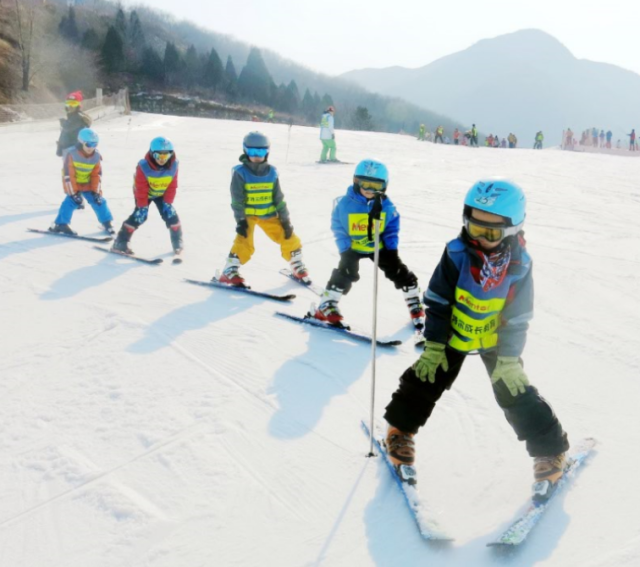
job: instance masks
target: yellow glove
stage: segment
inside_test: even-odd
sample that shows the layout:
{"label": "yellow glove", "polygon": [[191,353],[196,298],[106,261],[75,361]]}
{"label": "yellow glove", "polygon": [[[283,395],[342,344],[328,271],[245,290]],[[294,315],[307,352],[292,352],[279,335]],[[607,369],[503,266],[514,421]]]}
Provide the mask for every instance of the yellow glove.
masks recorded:
{"label": "yellow glove", "polygon": [[518,357],[512,357],[498,356],[497,364],[491,376],[492,385],[501,380],[502,380],[507,387],[512,396],[516,397],[519,393],[524,395],[525,391],[525,387],[530,384]]}
{"label": "yellow glove", "polygon": [[412,367],[417,377],[424,382],[428,379],[431,384],[435,383],[435,378],[437,369],[442,366],[445,371],[448,371],[449,367],[445,352],[445,345],[437,342],[427,341],[425,347],[424,351],[416,363]]}

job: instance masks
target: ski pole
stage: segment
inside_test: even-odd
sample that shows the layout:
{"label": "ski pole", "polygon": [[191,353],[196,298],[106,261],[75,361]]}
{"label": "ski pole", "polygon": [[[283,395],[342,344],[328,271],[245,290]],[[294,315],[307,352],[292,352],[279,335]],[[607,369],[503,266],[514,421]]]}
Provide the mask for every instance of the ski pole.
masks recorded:
{"label": "ski pole", "polygon": [[376,193],[373,206],[369,216],[368,236],[371,240],[372,225],[373,225],[374,255],[374,283],[373,298],[372,321],[372,372],[371,389],[370,412],[370,445],[368,457],[376,456],[373,451],[374,417],[375,389],[376,377],[376,357],[377,335],[377,307],[378,285],[379,250],[380,232],[380,223],[382,208],[381,193]]}
{"label": "ski pole", "polygon": [[291,131],[293,123],[293,122],[292,118],[289,123],[288,136],[287,145],[287,149],[286,154],[285,163],[288,163],[288,157],[290,142]]}

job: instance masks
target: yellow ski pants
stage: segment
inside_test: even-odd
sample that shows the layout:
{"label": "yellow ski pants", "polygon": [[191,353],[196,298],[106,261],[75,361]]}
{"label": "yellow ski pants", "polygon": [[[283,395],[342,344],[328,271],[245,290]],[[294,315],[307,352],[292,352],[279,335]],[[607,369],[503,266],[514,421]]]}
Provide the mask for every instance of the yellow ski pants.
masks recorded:
{"label": "yellow ski pants", "polygon": [[257,224],[272,241],[280,245],[282,257],[289,262],[292,252],[301,248],[301,241],[294,232],[289,239],[285,239],[284,230],[278,217],[275,216],[265,219],[255,216],[247,216],[248,225],[247,238],[237,234],[230,252],[237,255],[242,265],[249,261],[255,251],[254,242],[254,230]]}

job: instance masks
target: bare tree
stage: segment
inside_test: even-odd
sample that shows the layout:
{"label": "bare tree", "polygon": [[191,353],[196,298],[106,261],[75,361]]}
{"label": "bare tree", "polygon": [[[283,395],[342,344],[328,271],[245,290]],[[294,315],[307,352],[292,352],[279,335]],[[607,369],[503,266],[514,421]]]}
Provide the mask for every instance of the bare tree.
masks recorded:
{"label": "bare tree", "polygon": [[21,59],[22,79],[22,90],[28,92],[32,77],[32,58],[33,36],[35,16],[36,13],[34,4],[25,5],[25,0],[15,0],[15,13],[17,29],[17,41]]}

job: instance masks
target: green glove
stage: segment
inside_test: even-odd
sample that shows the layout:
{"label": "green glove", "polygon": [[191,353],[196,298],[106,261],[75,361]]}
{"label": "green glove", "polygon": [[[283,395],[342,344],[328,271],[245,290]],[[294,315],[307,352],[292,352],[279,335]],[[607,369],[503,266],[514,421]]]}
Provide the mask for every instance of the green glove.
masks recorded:
{"label": "green glove", "polygon": [[530,384],[518,357],[514,357],[498,356],[497,364],[491,376],[492,385],[501,380],[502,380],[507,387],[512,396],[516,397],[519,393],[524,395],[525,391],[525,387]]}
{"label": "green glove", "polygon": [[416,375],[421,381],[426,382],[427,376],[430,383],[435,383],[435,377],[437,369],[441,366],[447,372],[449,367],[445,352],[445,345],[437,342],[427,341],[425,347],[424,351],[419,359],[412,367]]}

